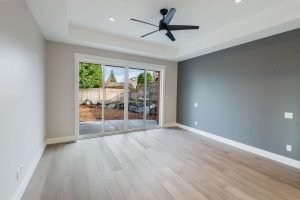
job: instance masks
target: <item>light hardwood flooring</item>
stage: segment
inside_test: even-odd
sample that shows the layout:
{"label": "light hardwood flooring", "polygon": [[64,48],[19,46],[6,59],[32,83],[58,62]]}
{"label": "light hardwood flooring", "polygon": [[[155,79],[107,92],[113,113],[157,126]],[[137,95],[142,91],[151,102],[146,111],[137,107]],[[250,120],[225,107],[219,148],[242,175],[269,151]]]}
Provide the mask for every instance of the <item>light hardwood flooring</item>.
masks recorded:
{"label": "light hardwood flooring", "polygon": [[208,200],[300,200],[300,171],[234,148],[208,139],[181,129],[159,129],[111,136],[82,140],[75,143],[51,145],[47,147],[24,195],[22,200],[111,200],[115,199],[122,200],[128,199],[133,200],[156,199],[169,200],[185,199]]}

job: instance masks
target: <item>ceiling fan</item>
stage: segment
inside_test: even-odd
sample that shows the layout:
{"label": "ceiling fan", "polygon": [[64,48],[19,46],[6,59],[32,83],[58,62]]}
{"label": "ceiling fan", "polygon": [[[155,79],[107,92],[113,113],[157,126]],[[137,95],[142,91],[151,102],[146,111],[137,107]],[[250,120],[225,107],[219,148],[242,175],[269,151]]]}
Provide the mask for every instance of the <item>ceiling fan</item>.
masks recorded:
{"label": "ceiling fan", "polygon": [[141,37],[145,37],[149,35],[162,30],[166,30],[167,31],[166,35],[171,41],[175,41],[175,38],[171,31],[184,30],[200,29],[199,28],[199,26],[181,25],[170,25],[170,23],[172,19],[175,14],[176,10],[175,8],[171,8],[170,10],[163,8],[165,9],[161,9],[160,12],[163,16],[163,18],[164,19],[160,20],[159,25],[157,25],[143,21],[136,19],[131,18],[131,20],[153,26],[157,27],[158,29],[156,30],[141,36]]}

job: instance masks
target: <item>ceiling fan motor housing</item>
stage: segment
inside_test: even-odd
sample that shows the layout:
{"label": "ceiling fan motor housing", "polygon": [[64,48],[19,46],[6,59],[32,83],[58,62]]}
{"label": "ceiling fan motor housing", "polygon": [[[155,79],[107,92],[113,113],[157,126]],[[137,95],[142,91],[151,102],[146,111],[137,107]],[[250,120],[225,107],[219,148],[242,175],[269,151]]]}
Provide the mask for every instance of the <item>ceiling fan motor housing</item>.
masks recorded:
{"label": "ceiling fan motor housing", "polygon": [[159,26],[159,30],[167,30],[168,26],[168,25],[163,22],[163,18],[161,21],[160,19]]}

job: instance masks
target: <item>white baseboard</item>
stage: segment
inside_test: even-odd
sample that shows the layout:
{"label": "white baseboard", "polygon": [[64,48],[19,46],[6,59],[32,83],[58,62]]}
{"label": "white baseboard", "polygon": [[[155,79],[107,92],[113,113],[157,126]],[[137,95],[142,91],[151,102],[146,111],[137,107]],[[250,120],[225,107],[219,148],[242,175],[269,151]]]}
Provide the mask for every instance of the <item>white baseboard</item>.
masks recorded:
{"label": "white baseboard", "polygon": [[190,127],[177,123],[176,122],[176,126],[183,129],[190,131],[208,138],[215,140],[219,142],[224,143],[243,150],[250,152],[269,159],[273,160],[278,162],[295,168],[300,169],[300,161],[296,160],[283,156],[264,150],[248,145],[238,142],[219,136],[203,131]]}
{"label": "white baseboard", "polygon": [[13,198],[13,200],[20,200],[22,197],[26,189],[33,174],[41,158],[46,146],[46,144],[52,144],[59,143],[76,141],[78,139],[74,136],[67,136],[69,137],[53,138],[47,139],[45,143],[46,143],[41,149],[35,157],[33,162],[29,168],[22,181]]}
{"label": "white baseboard", "polygon": [[67,137],[52,138],[46,139],[46,144],[54,144],[59,143],[72,142],[77,141],[77,137],[75,136],[65,136]]}
{"label": "white baseboard", "polygon": [[177,125],[177,123],[170,123],[168,124],[164,124],[163,128],[165,128],[176,127]]}
{"label": "white baseboard", "polygon": [[43,145],[43,146],[40,151],[39,151],[35,157],[33,162],[30,166],[22,181],[13,198],[13,200],[20,200],[22,197],[27,187],[34,172],[42,156],[45,149],[46,145]]}

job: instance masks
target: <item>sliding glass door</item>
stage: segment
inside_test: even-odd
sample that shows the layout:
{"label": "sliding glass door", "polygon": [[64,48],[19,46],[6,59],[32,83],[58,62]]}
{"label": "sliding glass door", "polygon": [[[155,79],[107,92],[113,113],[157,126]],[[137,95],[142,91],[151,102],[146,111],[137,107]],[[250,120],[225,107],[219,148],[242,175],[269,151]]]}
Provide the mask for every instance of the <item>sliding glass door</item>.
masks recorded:
{"label": "sliding glass door", "polygon": [[128,68],[128,100],[129,98],[128,105],[128,129],[141,129],[145,127],[144,114],[144,98],[145,94],[144,87],[144,78],[145,70],[141,69]]}
{"label": "sliding glass door", "polygon": [[160,71],[147,71],[146,96],[146,127],[157,127],[159,124],[159,119],[160,101],[160,79],[161,79],[160,75]]}
{"label": "sliding glass door", "polygon": [[123,132],[129,130],[142,130],[148,128],[154,128],[159,127],[160,121],[160,115],[161,75],[161,71],[157,70],[150,70],[139,68],[122,67],[118,66],[83,63],[80,63],[80,86],[79,91],[80,101],[80,111],[79,134],[82,136],[99,136],[114,133]]}
{"label": "sliding glass door", "polygon": [[104,66],[104,74],[105,80],[104,87],[105,85],[104,92],[104,129],[103,127],[104,132],[118,132],[124,130],[124,102],[125,84],[124,86],[125,80],[125,68],[112,66]]}
{"label": "sliding glass door", "polygon": [[79,65],[79,124],[79,134],[82,135],[96,134],[103,131],[102,120],[103,119],[102,114],[103,90],[102,88],[103,84],[103,66],[99,64],[88,63],[80,62]]}

